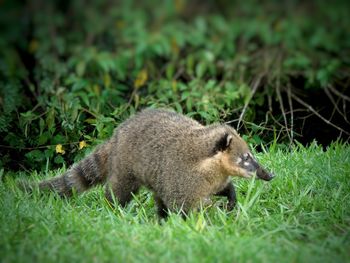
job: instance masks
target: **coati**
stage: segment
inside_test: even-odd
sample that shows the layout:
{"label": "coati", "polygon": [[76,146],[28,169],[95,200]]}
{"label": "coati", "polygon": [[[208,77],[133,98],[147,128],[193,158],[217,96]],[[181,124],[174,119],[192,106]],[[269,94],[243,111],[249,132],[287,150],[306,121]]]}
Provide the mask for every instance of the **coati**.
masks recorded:
{"label": "coati", "polygon": [[254,173],[263,180],[271,180],[274,176],[261,167],[251,154],[247,145],[234,129],[228,125],[218,124],[204,126],[189,117],[165,110],[146,109],[125,121],[115,130],[113,135],[108,141],[97,147],[95,151],[73,166],[63,175],[39,183],[39,190],[47,189],[57,192],[62,196],[71,196],[74,191],[80,193],[97,184],[106,183],[106,196],[109,201],[117,200],[124,207],[132,198],[132,194],[137,192],[142,185],[153,191],[158,210],[158,214],[162,218],[166,217],[168,211],[175,211],[179,210],[186,214],[190,210],[198,206],[200,202],[213,195],[227,196],[228,202],[227,209],[233,209],[236,202],[236,193],[229,176],[251,177]]}

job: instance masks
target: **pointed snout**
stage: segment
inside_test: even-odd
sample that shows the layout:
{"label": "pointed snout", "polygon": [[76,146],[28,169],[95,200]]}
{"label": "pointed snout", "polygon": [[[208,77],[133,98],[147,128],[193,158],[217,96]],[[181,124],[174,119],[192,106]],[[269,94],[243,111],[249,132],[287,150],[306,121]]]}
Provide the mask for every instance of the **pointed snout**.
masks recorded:
{"label": "pointed snout", "polygon": [[268,181],[272,180],[275,176],[275,175],[265,170],[264,168],[260,167],[259,167],[256,172],[258,178],[262,179],[263,180]]}
{"label": "pointed snout", "polygon": [[266,170],[264,167],[259,164],[256,160],[250,153],[245,153],[247,154],[243,154],[237,161],[237,164],[247,172],[247,174],[251,176],[254,172],[255,173],[257,177],[263,180],[268,181],[272,180],[274,177],[274,175]]}

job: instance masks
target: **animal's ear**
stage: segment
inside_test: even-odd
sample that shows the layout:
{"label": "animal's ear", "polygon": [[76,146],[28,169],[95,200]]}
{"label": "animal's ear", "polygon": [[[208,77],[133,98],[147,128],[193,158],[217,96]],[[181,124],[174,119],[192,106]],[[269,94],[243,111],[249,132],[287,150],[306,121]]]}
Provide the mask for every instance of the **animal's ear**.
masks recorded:
{"label": "animal's ear", "polygon": [[214,155],[215,154],[218,152],[220,152],[224,151],[230,146],[233,136],[227,133],[224,133],[223,135],[219,137],[215,143],[213,151]]}

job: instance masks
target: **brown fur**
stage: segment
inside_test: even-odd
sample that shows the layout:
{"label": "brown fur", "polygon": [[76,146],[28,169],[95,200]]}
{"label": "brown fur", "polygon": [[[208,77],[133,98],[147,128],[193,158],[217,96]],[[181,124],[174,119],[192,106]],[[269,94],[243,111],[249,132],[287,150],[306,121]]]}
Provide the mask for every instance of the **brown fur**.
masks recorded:
{"label": "brown fur", "polygon": [[[144,110],[124,122],[116,129],[112,138],[100,146],[91,154],[74,166],[61,176],[40,183],[40,189],[49,189],[55,191],[64,196],[71,196],[73,188],[78,192],[82,192],[97,184],[107,182],[106,193],[108,200],[112,201],[114,195],[121,205],[126,205],[141,186],[145,186],[154,192],[159,215],[166,216],[167,209],[174,210],[181,209],[185,212],[198,206],[200,202],[215,194],[227,196],[229,203],[229,208],[232,209],[236,201],[234,189],[229,176],[249,177],[249,173],[244,168],[243,161],[239,162],[243,155],[249,152],[248,146],[241,138],[234,129],[229,126],[216,124],[208,126],[204,126],[189,118],[175,113],[163,110]],[[260,171],[266,172],[259,166]]]}

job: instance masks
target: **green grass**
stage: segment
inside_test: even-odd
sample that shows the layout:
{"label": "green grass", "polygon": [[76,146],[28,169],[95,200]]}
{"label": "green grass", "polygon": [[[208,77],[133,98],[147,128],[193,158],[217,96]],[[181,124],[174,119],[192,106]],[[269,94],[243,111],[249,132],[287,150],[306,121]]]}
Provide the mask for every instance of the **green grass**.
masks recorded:
{"label": "green grass", "polygon": [[[217,199],[214,205],[193,213],[187,221],[183,221],[179,215],[173,214],[168,221],[159,224],[155,211],[153,197],[144,189],[126,209],[111,209],[104,199],[102,188],[98,188],[69,200],[62,200],[53,195],[42,196],[37,193],[30,195],[20,192],[16,187],[15,181],[25,174],[3,173],[0,191],[0,262],[204,262],[350,262],[350,145],[334,144],[324,152],[320,146],[313,144],[308,148],[296,147],[288,153],[272,146],[267,154],[258,154],[259,160],[276,173],[277,177],[269,183],[257,180],[235,180],[239,202],[236,210],[229,213],[219,208],[223,199]],[[34,173],[30,175],[37,180],[63,172],[55,171],[46,175]]]}

